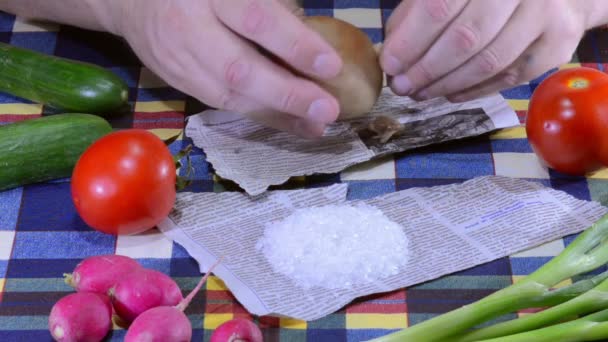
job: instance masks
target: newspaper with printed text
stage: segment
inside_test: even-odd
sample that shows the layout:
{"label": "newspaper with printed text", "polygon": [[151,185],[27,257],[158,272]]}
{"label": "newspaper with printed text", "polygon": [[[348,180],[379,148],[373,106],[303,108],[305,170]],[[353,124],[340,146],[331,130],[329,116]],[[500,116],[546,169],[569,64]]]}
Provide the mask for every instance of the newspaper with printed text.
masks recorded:
{"label": "newspaper with printed text", "polygon": [[[267,127],[235,113],[215,110],[208,110],[188,118],[185,133],[200,148],[204,150],[208,161],[212,164],[218,176],[233,181],[251,195],[261,194],[271,186],[283,184],[291,177],[336,173],[354,165],[387,155],[433,144],[480,135],[502,128],[520,125],[517,115],[502,96],[498,94],[463,103],[450,103],[442,97],[422,102],[416,102],[409,98],[396,95],[386,86],[370,114],[360,118],[337,122],[328,127],[325,136],[318,140],[305,139]],[[386,130],[392,131],[396,123],[397,127],[395,134],[384,135]]]}
{"label": "newspaper with printed text", "polygon": [[[240,192],[196,193],[179,193],[174,210],[159,227],[164,234],[185,248],[190,255],[198,261],[201,272],[205,272],[221,255],[224,259],[214,272],[250,313],[257,315],[273,315],[305,320],[314,320],[335,312],[358,297],[395,290],[424,282],[522,251],[583,230],[607,213],[608,209],[596,202],[580,200],[564,192],[545,187],[542,183],[499,176],[483,176],[460,183],[430,187],[412,188],[363,200],[347,201],[347,185],[341,184],[312,189],[271,191],[255,196]],[[335,204],[351,203],[362,201],[381,210],[385,215],[402,226],[409,241],[408,261],[398,274],[375,282],[344,289],[301,288],[285,276],[275,273],[263,254],[255,248],[267,224],[286,217],[296,209]]]}

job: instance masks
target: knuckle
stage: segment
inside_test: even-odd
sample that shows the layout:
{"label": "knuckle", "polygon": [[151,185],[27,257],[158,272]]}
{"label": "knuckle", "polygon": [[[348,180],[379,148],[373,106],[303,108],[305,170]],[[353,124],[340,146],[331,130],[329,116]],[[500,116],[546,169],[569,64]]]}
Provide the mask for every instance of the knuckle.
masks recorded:
{"label": "knuckle", "polygon": [[393,55],[397,55],[397,56],[403,53],[408,51],[408,48],[412,46],[411,45],[407,40],[407,38],[402,34],[394,36],[394,38],[391,42],[391,44],[390,48]]}
{"label": "knuckle", "polygon": [[271,19],[270,17],[259,1],[250,0],[246,6],[243,13],[242,22],[242,26],[245,33],[252,36],[256,36],[268,30],[270,23]]}
{"label": "knuckle", "polygon": [[448,19],[450,14],[450,10],[449,5],[447,0],[424,0],[423,5],[424,9],[430,18],[438,22],[442,22]]}
{"label": "knuckle", "polygon": [[289,45],[287,52],[287,59],[288,61],[292,61],[296,59],[301,55],[300,51],[303,50],[302,47],[304,43],[302,37],[302,35],[298,35],[292,39]]}
{"label": "knuckle", "polygon": [[432,71],[431,72],[432,68],[428,67],[426,62],[422,61],[418,63],[412,67],[412,73],[415,73],[418,79],[419,79],[425,84],[431,83],[432,81],[436,79],[435,75]]}
{"label": "knuckle", "polygon": [[280,111],[285,113],[289,113],[293,112],[294,107],[297,102],[298,97],[297,95],[298,93],[294,87],[291,86],[286,88],[286,89],[283,93],[279,98],[278,106]]}
{"label": "knuckle", "polygon": [[451,35],[456,48],[463,52],[469,52],[475,49],[479,45],[480,41],[480,35],[478,29],[476,29],[474,25],[464,23],[460,23],[455,25],[452,30]]}
{"label": "knuckle", "polygon": [[568,8],[562,8],[561,10],[553,9],[552,14],[555,19],[550,22],[550,27],[551,31],[555,32],[556,37],[558,37],[563,40],[579,40],[581,36],[585,31],[583,21],[577,16],[572,14],[572,10]]}
{"label": "knuckle", "polygon": [[503,83],[508,87],[513,87],[519,85],[520,82],[522,78],[526,72],[520,68],[512,68],[505,72],[503,79]]}
{"label": "knuckle", "polygon": [[188,27],[186,14],[182,8],[178,5],[170,2],[164,12],[160,14],[163,22],[166,23],[166,29],[175,32],[184,32],[188,30]]}
{"label": "knuckle", "polygon": [[579,41],[582,36],[584,31],[582,28],[575,24],[566,20],[562,25],[557,25],[556,30],[555,28],[556,37],[559,37],[563,41]]}
{"label": "knuckle", "polygon": [[229,90],[230,89],[225,89],[227,90],[222,91],[217,100],[217,105],[219,109],[226,110],[234,110],[235,108],[235,93]]}
{"label": "knuckle", "polygon": [[525,68],[527,69],[521,71],[518,78],[516,83],[512,86],[516,86],[520,85],[525,82],[528,82],[533,79],[540,76],[545,72],[550,71],[548,70],[542,70],[538,68]]}
{"label": "knuckle", "polygon": [[493,74],[500,70],[504,66],[498,55],[492,48],[488,48],[481,51],[477,57],[475,62],[482,74]]}
{"label": "knuckle", "polygon": [[228,87],[232,89],[242,89],[245,85],[247,81],[248,77],[250,73],[250,65],[240,57],[232,59],[225,64],[224,71],[224,80]]}
{"label": "knuckle", "polygon": [[450,93],[453,89],[453,85],[452,83],[451,85],[449,81],[438,81],[438,82],[430,86],[425,90],[427,97],[433,97],[442,95]]}
{"label": "knuckle", "polygon": [[519,77],[518,77],[515,75],[511,74],[507,74],[504,78],[504,83],[506,87],[514,87],[520,84]]}

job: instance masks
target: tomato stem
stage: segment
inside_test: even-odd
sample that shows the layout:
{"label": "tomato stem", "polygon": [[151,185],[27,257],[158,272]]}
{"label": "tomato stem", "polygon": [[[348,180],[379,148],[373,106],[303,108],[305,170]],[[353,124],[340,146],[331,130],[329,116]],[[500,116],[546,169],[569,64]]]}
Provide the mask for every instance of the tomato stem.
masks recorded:
{"label": "tomato stem", "polygon": [[193,173],[194,169],[191,162],[190,158],[190,154],[192,150],[192,145],[188,145],[188,146],[178,152],[174,157],[176,168],[178,171],[183,165],[180,160],[186,157],[186,172],[184,176],[177,176],[176,181],[176,190],[179,191],[184,189],[189,186],[192,182],[189,176]]}
{"label": "tomato stem", "polygon": [[179,132],[179,133],[175,135],[164,140],[163,141],[165,144],[166,145],[168,146],[177,140],[182,133],[182,131]]}

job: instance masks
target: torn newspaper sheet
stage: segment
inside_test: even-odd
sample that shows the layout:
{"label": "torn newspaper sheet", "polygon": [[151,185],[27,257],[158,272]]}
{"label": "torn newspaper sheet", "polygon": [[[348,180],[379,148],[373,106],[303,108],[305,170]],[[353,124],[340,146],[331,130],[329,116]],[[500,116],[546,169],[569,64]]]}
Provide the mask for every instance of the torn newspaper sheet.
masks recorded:
{"label": "torn newspaper sheet", "polygon": [[402,225],[409,241],[407,265],[396,274],[372,283],[366,283],[346,289],[331,289],[316,287],[305,289],[281,274],[276,273],[256,245],[263,235],[266,224],[286,217],[299,208],[346,203],[347,184],[340,184],[316,189],[270,191],[259,196],[252,196],[239,192],[203,193],[179,193],[174,211],[159,227],[164,234],[185,248],[199,263],[201,272],[205,272],[222,255],[225,259],[214,272],[227,286],[244,307],[253,314],[285,316],[303,320],[315,320],[334,312],[358,297],[385,292],[417,284],[519,252],[585,229],[606,213],[608,209],[597,203],[577,199],[564,192],[545,187],[539,183],[499,176],[484,176],[458,184],[413,188],[359,201],[377,208],[392,220]]}
{"label": "torn newspaper sheet", "polygon": [[[189,118],[184,133],[192,139],[195,145],[205,151],[207,158],[219,176],[234,181],[249,194],[258,195],[267,190],[269,186],[283,184],[291,177],[335,173],[353,165],[386,155],[432,144],[479,135],[499,129],[519,125],[518,117],[500,94],[460,104],[453,104],[441,98],[420,102],[394,95],[389,88],[384,88],[378,102],[370,114],[365,117],[336,123],[330,126],[322,140],[308,140],[269,128],[231,112],[208,110]],[[381,138],[390,139],[384,144]]]}

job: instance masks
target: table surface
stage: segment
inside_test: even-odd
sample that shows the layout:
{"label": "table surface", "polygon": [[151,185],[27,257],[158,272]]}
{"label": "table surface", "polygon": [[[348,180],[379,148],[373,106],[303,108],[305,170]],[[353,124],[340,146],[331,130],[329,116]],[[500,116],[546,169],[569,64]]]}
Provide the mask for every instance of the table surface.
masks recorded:
{"label": "table surface", "polygon": [[[132,256],[145,265],[170,274],[187,293],[200,277],[195,261],[179,246],[166,239],[155,230],[141,236],[113,237],[91,230],[78,218],[70,198],[67,179],[0,192],[0,341],[51,341],[46,325],[52,304],[72,290],[62,281],[62,274],[71,271],[80,260],[91,255],[114,253]],[[527,142],[524,128],[520,126],[465,140],[398,154],[382,160],[361,165],[340,174],[309,177],[291,181],[286,187],[314,187],[340,182],[349,183],[349,198],[366,198],[411,187],[456,183],[478,176],[495,174],[534,180],[582,199],[608,202],[608,173],[600,172],[592,177],[567,177],[541,167]],[[409,288],[359,299],[337,312],[319,320],[309,322],[269,317],[253,317],[262,327],[266,341],[359,341],[395,331],[481,298],[522,278],[562,250],[566,240],[561,239],[537,248]],[[184,127],[184,118],[204,108],[201,104],[167,85],[145,68],[121,40],[103,33],[91,32],[71,27],[28,23],[0,11],[0,41],[56,55],[95,63],[114,71],[129,84],[132,112],[111,122],[115,128],[137,127],[150,130],[163,137],[173,136]],[[223,322],[237,316],[250,316],[216,277],[212,277],[187,311],[193,324],[195,341],[208,340],[212,330]],[[304,1],[308,14],[332,15],[349,21],[363,29],[376,43],[383,40],[382,25],[399,1],[380,0],[336,1]],[[568,67],[583,65],[603,70],[608,60],[608,31],[600,29],[587,33]],[[0,125],[54,113],[53,109],[0,93]],[[190,191],[225,191],[234,189],[231,184],[217,179],[202,150],[194,149],[193,160],[197,171]],[[541,78],[502,93],[524,123],[529,97]],[[107,340],[121,341],[126,331],[116,327]],[[170,145],[175,152],[191,142],[185,137]]]}

